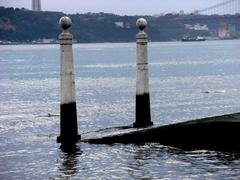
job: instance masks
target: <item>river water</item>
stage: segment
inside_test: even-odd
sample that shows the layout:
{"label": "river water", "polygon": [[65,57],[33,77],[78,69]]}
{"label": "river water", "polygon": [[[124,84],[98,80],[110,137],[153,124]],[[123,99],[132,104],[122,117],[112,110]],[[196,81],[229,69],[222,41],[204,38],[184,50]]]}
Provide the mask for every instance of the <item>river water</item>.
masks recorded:
{"label": "river water", "polygon": [[[126,145],[121,144],[107,145],[96,145],[85,143],[78,143],[76,153],[65,153],[56,142],[56,138],[59,134],[59,96],[60,83],[59,79],[60,59],[59,45],[10,45],[8,46],[0,46],[0,179],[153,179],[240,179],[240,153],[219,152],[203,150],[193,151],[186,151],[158,144]],[[240,108],[240,39],[230,41],[182,42],[171,42],[149,43],[149,52],[150,91],[152,120],[157,125],[163,125],[216,115],[220,115],[228,113],[239,112]],[[79,129],[80,133],[88,132],[107,127],[128,125],[134,122],[135,98],[135,43],[105,43],[103,44],[77,44],[73,46],[76,80],[77,105]]]}

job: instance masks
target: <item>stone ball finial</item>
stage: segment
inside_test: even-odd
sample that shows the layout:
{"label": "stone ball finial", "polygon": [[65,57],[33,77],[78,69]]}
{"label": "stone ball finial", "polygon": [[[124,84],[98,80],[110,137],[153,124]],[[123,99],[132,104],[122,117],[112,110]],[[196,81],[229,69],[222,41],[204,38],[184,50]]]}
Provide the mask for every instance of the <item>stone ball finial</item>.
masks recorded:
{"label": "stone ball finial", "polygon": [[146,19],[142,18],[139,18],[136,22],[136,24],[142,32],[142,30],[144,30],[147,25],[147,23]]}
{"label": "stone ball finial", "polygon": [[59,25],[65,30],[69,29],[71,27],[72,23],[71,19],[67,16],[62,16],[64,17],[61,17],[59,21]]}

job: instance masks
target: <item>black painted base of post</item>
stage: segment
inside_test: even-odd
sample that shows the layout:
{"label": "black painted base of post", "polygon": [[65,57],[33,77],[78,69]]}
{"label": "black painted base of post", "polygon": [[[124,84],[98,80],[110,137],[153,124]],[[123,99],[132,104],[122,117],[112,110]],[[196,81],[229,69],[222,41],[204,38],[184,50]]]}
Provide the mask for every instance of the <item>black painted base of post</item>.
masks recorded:
{"label": "black painted base of post", "polygon": [[76,143],[81,140],[81,135],[76,135],[78,136],[67,138],[69,137],[65,137],[59,136],[57,138],[57,143],[68,144],[72,144]]}
{"label": "black painted base of post", "polygon": [[60,108],[60,136],[56,138],[58,143],[67,144],[72,144],[78,142],[81,138],[80,134],[79,136],[78,133],[77,114],[76,107],[76,103],[75,102],[67,104],[62,104]]}
{"label": "black painted base of post", "polygon": [[142,95],[136,95],[136,120],[134,124],[133,125],[134,128],[140,128],[149,126],[153,125],[153,122],[151,120],[150,103],[150,98],[149,94],[146,94]]}

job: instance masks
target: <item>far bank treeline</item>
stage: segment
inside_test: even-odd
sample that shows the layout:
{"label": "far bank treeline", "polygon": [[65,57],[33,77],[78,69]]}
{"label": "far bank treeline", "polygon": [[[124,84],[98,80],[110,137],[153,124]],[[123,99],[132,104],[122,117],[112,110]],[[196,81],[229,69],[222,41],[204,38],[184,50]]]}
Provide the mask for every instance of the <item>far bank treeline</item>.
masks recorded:
{"label": "far bank treeline", "polygon": [[[147,19],[149,24],[146,30],[148,32],[150,41],[173,41],[180,40],[184,36],[203,36],[213,38],[218,38],[220,30],[224,31],[225,30],[226,38],[231,39],[240,38],[240,15],[230,15],[220,16],[216,15],[212,16],[192,15],[178,15],[167,14],[167,15],[158,17],[150,16],[142,16]],[[59,12],[35,12],[24,9],[0,7],[0,41],[21,42],[32,42],[44,39],[49,39],[56,40],[61,30],[58,24],[59,18],[66,14]],[[74,39],[78,42],[82,43],[99,42],[131,42],[135,41],[135,35],[138,31],[135,24],[137,19],[141,16],[121,16],[113,14],[101,13],[88,13],[86,14],[77,14],[69,15],[73,21],[73,25],[71,31],[74,35]]]}

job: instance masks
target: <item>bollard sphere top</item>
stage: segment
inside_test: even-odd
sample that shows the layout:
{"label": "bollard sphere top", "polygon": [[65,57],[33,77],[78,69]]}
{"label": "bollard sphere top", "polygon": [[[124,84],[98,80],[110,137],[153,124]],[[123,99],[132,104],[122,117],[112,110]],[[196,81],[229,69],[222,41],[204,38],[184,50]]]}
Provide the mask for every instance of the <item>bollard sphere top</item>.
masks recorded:
{"label": "bollard sphere top", "polygon": [[136,24],[139,28],[140,30],[144,30],[147,25],[147,23],[146,19],[142,18],[139,18],[136,22]]}
{"label": "bollard sphere top", "polygon": [[59,25],[65,30],[66,30],[71,27],[72,22],[70,18],[68,16],[65,16],[61,17],[59,21]]}

